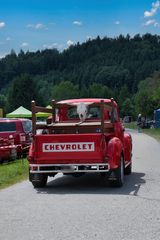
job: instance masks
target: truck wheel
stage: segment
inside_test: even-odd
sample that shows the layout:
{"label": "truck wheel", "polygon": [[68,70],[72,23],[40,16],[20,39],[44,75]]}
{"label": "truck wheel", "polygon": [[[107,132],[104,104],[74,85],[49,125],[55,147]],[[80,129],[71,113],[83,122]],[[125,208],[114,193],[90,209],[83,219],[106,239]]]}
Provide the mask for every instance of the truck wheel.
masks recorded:
{"label": "truck wheel", "polygon": [[46,186],[48,176],[44,174],[38,173],[30,173],[30,174],[29,178],[32,183],[32,184],[34,187],[35,188],[41,188]]}
{"label": "truck wheel", "polygon": [[132,163],[131,163],[125,168],[124,173],[124,174],[128,175],[131,174],[132,170]]}
{"label": "truck wheel", "polygon": [[3,162],[3,159],[0,157],[0,164],[4,163]]}
{"label": "truck wheel", "polygon": [[22,156],[22,158],[26,158],[27,157],[27,153],[23,153]]}
{"label": "truck wheel", "polygon": [[123,157],[121,154],[120,165],[117,169],[113,171],[113,175],[115,176],[115,179],[109,179],[109,185],[112,187],[121,187],[123,185],[124,181],[124,162]]}

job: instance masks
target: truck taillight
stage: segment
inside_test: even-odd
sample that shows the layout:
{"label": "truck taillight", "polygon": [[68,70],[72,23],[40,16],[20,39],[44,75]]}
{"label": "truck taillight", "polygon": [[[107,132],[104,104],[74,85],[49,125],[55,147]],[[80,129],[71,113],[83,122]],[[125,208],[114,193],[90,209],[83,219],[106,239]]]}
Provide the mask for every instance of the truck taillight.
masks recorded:
{"label": "truck taillight", "polygon": [[11,145],[14,145],[14,139],[13,135],[9,135],[9,141]]}
{"label": "truck taillight", "polygon": [[28,138],[28,139],[31,143],[33,140],[33,134],[31,133],[29,133]]}
{"label": "truck taillight", "polygon": [[20,141],[21,143],[26,141],[26,136],[24,134],[20,134]]}
{"label": "truck taillight", "polygon": [[31,169],[33,171],[37,171],[38,169],[38,167],[36,166],[32,166]]}

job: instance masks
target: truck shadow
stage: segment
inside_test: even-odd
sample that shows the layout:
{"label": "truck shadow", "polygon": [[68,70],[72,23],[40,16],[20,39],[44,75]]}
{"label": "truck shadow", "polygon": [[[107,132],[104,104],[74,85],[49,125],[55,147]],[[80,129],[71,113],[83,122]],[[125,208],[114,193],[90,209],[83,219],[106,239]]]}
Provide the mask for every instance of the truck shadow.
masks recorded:
{"label": "truck shadow", "polygon": [[71,176],[59,176],[55,179],[49,182],[45,188],[36,189],[38,194],[115,194],[130,195],[137,196],[140,188],[142,184],[145,184],[146,182],[144,178],[145,174],[137,172],[133,172],[130,176],[125,176],[125,182],[122,188],[110,188],[105,178],[97,174],[87,174],[81,177],[77,178],[75,178]]}

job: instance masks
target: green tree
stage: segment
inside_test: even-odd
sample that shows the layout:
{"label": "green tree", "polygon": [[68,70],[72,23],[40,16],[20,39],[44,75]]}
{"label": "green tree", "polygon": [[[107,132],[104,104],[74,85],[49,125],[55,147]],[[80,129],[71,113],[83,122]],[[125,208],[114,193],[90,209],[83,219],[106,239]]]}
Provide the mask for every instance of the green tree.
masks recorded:
{"label": "green tree", "polygon": [[160,72],[156,72],[150,77],[145,79],[145,80],[140,82],[138,86],[138,91],[135,96],[136,110],[136,111],[141,113],[145,116],[152,116],[155,109],[159,108],[160,106]]}
{"label": "green tree", "polygon": [[130,98],[126,98],[124,102],[122,104],[121,111],[121,115],[122,117],[126,116],[130,116],[135,117],[135,112],[133,102]]}
{"label": "green tree", "polygon": [[141,113],[143,116],[148,117],[153,115],[153,110],[154,112],[155,106],[154,108],[155,103],[151,94],[148,90],[144,89],[140,89],[136,95],[135,104],[136,102],[136,109],[137,113]]}
{"label": "green tree", "polygon": [[126,84],[123,86],[122,87],[120,90],[117,98],[119,105],[121,105],[125,102],[123,101],[127,101],[125,100],[130,98],[130,94],[127,86]]}
{"label": "green tree", "polygon": [[88,90],[89,94],[89,97],[94,98],[109,98],[113,97],[113,93],[108,87],[101,84],[95,83],[94,83],[90,85]]}
{"label": "green tree", "polygon": [[6,106],[7,100],[6,96],[5,96],[2,94],[0,94],[0,108],[5,108]]}
{"label": "green tree", "polygon": [[29,75],[25,74],[24,74],[14,79],[9,91],[8,98],[8,111],[10,111],[22,105],[22,106],[28,108],[26,109],[30,109],[31,107],[31,102],[32,100],[36,100],[38,104],[40,101],[40,97],[38,94],[37,87],[36,89],[36,84]]}
{"label": "green tree", "polygon": [[73,85],[70,81],[62,81],[60,84],[56,85],[55,84],[53,88],[52,95],[53,99],[58,100],[71,99],[80,97],[79,96],[79,90],[77,85]]}

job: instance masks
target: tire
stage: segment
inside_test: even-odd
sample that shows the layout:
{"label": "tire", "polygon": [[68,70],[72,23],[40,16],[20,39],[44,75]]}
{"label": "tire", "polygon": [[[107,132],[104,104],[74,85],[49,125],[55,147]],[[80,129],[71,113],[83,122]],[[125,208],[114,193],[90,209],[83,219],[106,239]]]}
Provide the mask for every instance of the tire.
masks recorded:
{"label": "tire", "polygon": [[3,164],[3,160],[0,156],[0,164]]}
{"label": "tire", "polygon": [[132,172],[132,163],[131,163],[125,168],[124,173],[126,175],[130,175]]}
{"label": "tire", "polygon": [[29,180],[33,183],[31,184],[35,187],[33,188],[41,188],[46,186],[48,177],[47,175],[39,173],[29,173]]}
{"label": "tire", "polygon": [[26,158],[27,157],[27,153],[23,153],[22,156],[22,158]]}
{"label": "tire", "polygon": [[21,152],[18,152],[17,154],[17,158],[20,159],[21,159],[22,155],[21,156]]}
{"label": "tire", "polygon": [[16,160],[17,158],[17,153],[16,149],[12,149],[11,154],[11,160]]}
{"label": "tire", "polygon": [[114,177],[115,175],[115,179],[109,179],[109,185],[112,187],[122,187],[124,182],[124,160],[122,155],[121,154],[120,163],[119,167],[115,170],[113,172]]}

